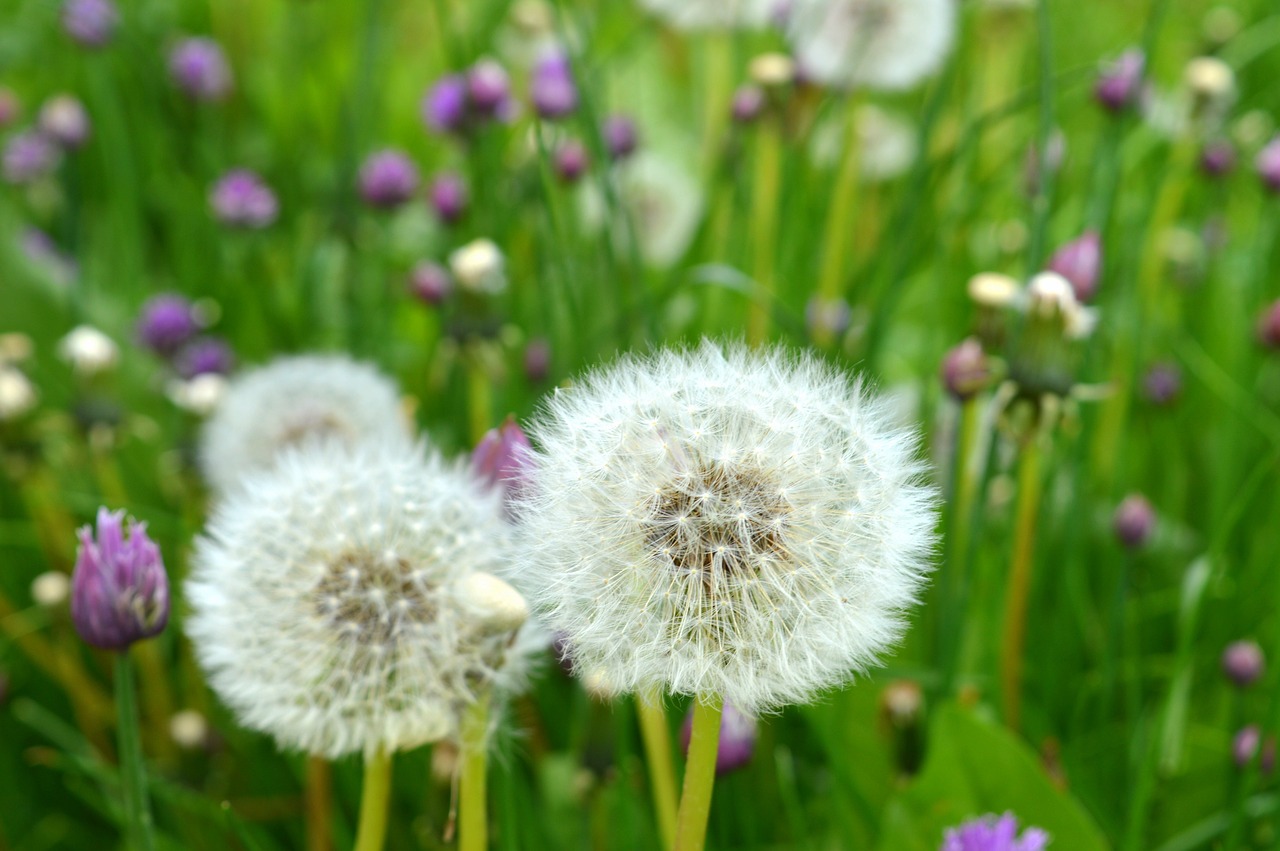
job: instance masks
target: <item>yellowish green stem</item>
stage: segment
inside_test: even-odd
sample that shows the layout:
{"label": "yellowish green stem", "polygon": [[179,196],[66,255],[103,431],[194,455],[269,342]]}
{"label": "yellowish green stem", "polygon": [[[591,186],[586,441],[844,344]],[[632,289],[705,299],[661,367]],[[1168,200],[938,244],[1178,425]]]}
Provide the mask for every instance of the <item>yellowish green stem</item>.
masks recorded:
{"label": "yellowish green stem", "polygon": [[782,151],[781,129],[775,117],[767,116],[761,122],[757,133],[756,150],[755,182],[751,226],[751,236],[754,248],[753,270],[758,289],[750,304],[747,325],[747,343],[755,347],[763,345],[768,333],[770,312],[775,299],[776,239]]}
{"label": "yellowish green stem", "polygon": [[1040,472],[1041,460],[1040,435],[1029,439],[1021,450],[1018,477],[1018,497],[1012,567],[1007,591],[1003,638],[1001,644],[1001,680],[1005,723],[1012,731],[1020,729],[1021,713],[1021,686],[1028,600],[1036,526],[1041,492]]}
{"label": "yellowish green stem", "polygon": [[487,734],[489,710],[489,695],[484,695],[470,707],[463,722],[462,739],[462,756],[463,762],[460,780],[459,815],[459,851],[486,851],[488,844],[487,798]]}
{"label": "yellowish green stem", "polygon": [[640,723],[653,797],[664,848],[670,849],[674,846],[678,808],[676,786],[675,771],[670,733],[660,696],[655,691],[641,696],[637,703]]}
{"label": "yellowish green stem", "polygon": [[674,845],[675,851],[704,851],[709,814],[715,778],[715,770],[718,751],[723,700],[719,697],[700,696],[694,705],[692,729]]}
{"label": "yellowish green stem", "polygon": [[357,834],[354,851],[382,851],[387,830],[392,772],[392,755],[380,750],[366,756],[363,787]]}
{"label": "yellowish green stem", "polygon": [[[857,192],[860,167],[860,147],[857,121],[858,99],[852,95],[845,103],[846,139],[826,224],[823,243],[823,260],[819,276],[818,295],[825,304],[841,297],[841,285],[845,269],[844,260],[850,250],[851,217]],[[830,329],[821,324],[814,330],[816,343],[820,346],[829,346],[834,341]]]}
{"label": "yellowish green stem", "polygon": [[317,756],[312,756],[307,759],[305,791],[306,828],[307,851],[331,851],[331,821],[332,799],[331,766],[328,760]]}
{"label": "yellowish green stem", "polygon": [[490,428],[492,403],[492,393],[490,376],[485,371],[483,361],[483,351],[472,350],[465,359],[467,374],[469,411],[471,436],[473,445],[479,443]]}
{"label": "yellowish green stem", "polygon": [[703,174],[710,174],[714,171],[730,109],[731,91],[733,80],[733,53],[732,34],[726,33],[708,33],[705,40],[707,82],[704,105],[705,125],[704,129]]}

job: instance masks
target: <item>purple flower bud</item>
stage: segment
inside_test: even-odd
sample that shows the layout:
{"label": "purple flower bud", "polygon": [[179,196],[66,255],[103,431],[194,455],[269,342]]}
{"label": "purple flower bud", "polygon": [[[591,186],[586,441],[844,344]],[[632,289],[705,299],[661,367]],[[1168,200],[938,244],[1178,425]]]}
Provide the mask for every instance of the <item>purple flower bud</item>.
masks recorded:
{"label": "purple flower bud", "polygon": [[[727,701],[723,706],[720,727],[720,736],[716,759],[716,775],[720,776],[741,768],[750,762],[753,755],[759,727],[755,719],[744,714]],[[693,708],[691,707],[684,720],[681,730],[681,748],[687,754],[692,734]]]}
{"label": "purple flower bud", "polygon": [[568,58],[562,53],[556,52],[547,55],[535,66],[530,84],[530,98],[536,111],[542,118],[553,120],[565,117],[576,110],[578,103],[578,93]]}
{"label": "purple flower bud", "polygon": [[388,209],[402,205],[412,197],[419,184],[419,175],[416,167],[407,155],[398,150],[388,149],[371,154],[361,167],[359,175],[359,192],[364,201],[372,207]]}
{"label": "purple flower bud", "polygon": [[530,382],[537,383],[545,381],[549,375],[551,359],[551,350],[549,342],[543,338],[530,339],[524,353],[523,363],[525,376]]}
{"label": "purple flower bud", "polygon": [[570,184],[575,183],[588,170],[590,163],[590,156],[584,144],[576,139],[568,139],[559,146],[554,155],[554,167],[557,175],[562,182]]}
{"label": "purple flower bud", "polygon": [[1001,816],[990,814],[970,820],[957,827],[946,831],[940,851],[1043,851],[1047,848],[1050,837],[1046,832],[1038,828],[1028,827],[1019,838],[1017,821],[1013,813],[1006,813]]}
{"label": "purple flower bud", "polygon": [[1259,752],[1261,744],[1260,770],[1265,774],[1270,774],[1274,770],[1276,753],[1276,742],[1274,737],[1269,737],[1263,744],[1261,731],[1258,726],[1250,724],[1246,726],[1239,731],[1233,739],[1232,746],[1233,761],[1241,769],[1247,768]]}
{"label": "purple flower bud", "polygon": [[58,95],[45,102],[40,111],[37,122],[40,132],[67,150],[81,147],[88,140],[90,133],[90,120],[83,104],[77,99],[69,95]]}
{"label": "purple flower bud", "polygon": [[1257,333],[1260,344],[1269,349],[1280,349],[1280,299],[1276,299],[1264,310],[1257,323]]}
{"label": "purple flower bud", "polygon": [[68,0],[63,4],[61,16],[64,29],[71,38],[84,47],[95,48],[104,46],[111,40],[119,22],[119,15],[116,6],[109,0]]}
{"label": "purple flower bud", "polygon": [[21,114],[21,102],[15,93],[8,88],[0,87],[0,130],[4,129],[15,122]]}
{"label": "purple flower bud", "polygon": [[606,119],[602,131],[602,135],[609,155],[612,160],[621,160],[631,155],[637,148],[639,140],[638,130],[634,120],[626,116],[620,115],[613,115]]}
{"label": "purple flower bud", "polygon": [[990,371],[986,355],[980,343],[976,338],[970,337],[948,351],[941,364],[941,379],[944,387],[949,394],[958,401],[964,402],[974,397],[986,387],[990,379]]}
{"label": "purple flower bud", "polygon": [[104,507],[98,510],[96,534],[87,526],[78,530],[80,544],[72,580],[71,612],[73,624],[83,640],[98,648],[123,651],[136,641],[158,635],[166,626],[169,615],[168,581],[159,549],[147,536],[145,524],[131,522],[127,535],[124,530],[124,511],[110,512]]}
{"label": "purple flower bud", "polygon": [[807,304],[805,314],[807,327],[811,335],[825,334],[832,338],[838,338],[847,330],[852,320],[852,312],[850,306],[842,300],[826,300],[819,296],[813,296]]}
{"label": "purple flower bud", "polygon": [[207,336],[194,339],[181,348],[175,359],[175,369],[182,378],[189,380],[197,376],[207,374],[228,375],[235,367],[235,356],[228,343],[220,338]]}
{"label": "purple flower bud", "polygon": [[489,430],[472,453],[472,467],[476,476],[490,486],[501,487],[504,495],[504,504],[508,506],[529,483],[530,444],[526,436],[513,417],[509,416],[500,427]]}
{"label": "purple flower bud", "polygon": [[1261,648],[1255,641],[1241,640],[1232,643],[1226,647],[1221,660],[1224,674],[1240,688],[1246,688],[1261,678],[1265,669],[1265,659]]}
{"label": "purple flower bud", "polygon": [[1172,404],[1181,393],[1182,381],[1181,371],[1177,365],[1171,362],[1161,362],[1153,365],[1147,372],[1143,380],[1143,391],[1148,401],[1159,406],[1166,406]]}
{"label": "purple flower bud", "polygon": [[1139,494],[1131,494],[1122,501],[1116,510],[1113,521],[1115,533],[1122,544],[1128,548],[1135,549],[1144,545],[1154,530],[1156,519],[1154,509],[1146,498]]}
{"label": "purple flower bud", "polygon": [[468,196],[465,184],[461,176],[453,172],[444,172],[435,176],[429,189],[430,205],[442,222],[452,224],[460,220],[467,211],[468,203]]}
{"label": "purple flower bud", "polygon": [[1146,58],[1140,49],[1134,48],[1123,53],[1099,78],[1095,87],[1095,97],[1102,106],[1113,113],[1118,113],[1135,105],[1140,98]]}
{"label": "purple flower bud", "polygon": [[466,78],[458,73],[442,78],[434,84],[424,97],[421,106],[422,118],[429,128],[438,133],[459,133],[465,128],[468,108],[468,86]]}
{"label": "purple flower bud", "polygon": [[245,169],[235,169],[228,172],[214,184],[210,194],[210,204],[216,218],[223,223],[232,226],[256,229],[263,228],[274,222],[278,214],[278,201],[273,191],[252,171]]}
{"label": "purple flower bud", "polygon": [[193,306],[185,297],[170,292],[152,297],[142,306],[137,324],[137,334],[141,343],[159,355],[169,358],[198,332],[199,327]]}
{"label": "purple flower bud", "polygon": [[13,184],[24,184],[33,182],[51,172],[58,165],[59,155],[57,147],[48,137],[38,131],[27,131],[13,136],[4,148],[1,169],[6,182]]}
{"label": "purple flower bud", "polygon": [[1265,187],[1272,193],[1280,193],[1280,135],[1270,141],[1258,154],[1255,163],[1256,169]]}
{"label": "purple flower bud", "polygon": [[232,85],[231,70],[221,46],[214,40],[204,37],[194,37],[180,41],[169,54],[169,71],[176,85],[193,99],[205,101],[221,100],[230,92]]}
{"label": "purple flower bud", "polygon": [[1207,143],[1201,151],[1200,162],[1201,169],[1207,176],[1215,178],[1225,176],[1234,168],[1236,161],[1236,155],[1235,148],[1229,140],[1222,138]]}
{"label": "purple flower bud", "polygon": [[413,294],[428,305],[437,306],[443,303],[453,291],[453,282],[447,270],[439,264],[431,261],[422,261],[415,265],[410,274],[409,286]]}
{"label": "purple flower bud", "polygon": [[1051,258],[1047,266],[1048,270],[1058,273],[1070,283],[1078,301],[1084,303],[1090,301],[1096,293],[1102,260],[1100,237],[1097,231],[1089,230],[1076,239],[1063,245]]}
{"label": "purple flower bud", "polygon": [[763,111],[765,104],[765,94],[763,89],[756,85],[743,85],[735,92],[732,100],[731,113],[734,121],[742,124],[754,122]]}
{"label": "purple flower bud", "polygon": [[482,59],[472,66],[466,74],[466,92],[470,104],[477,112],[490,117],[504,117],[510,108],[509,103],[511,95],[510,80],[506,71],[497,61],[490,59]]}

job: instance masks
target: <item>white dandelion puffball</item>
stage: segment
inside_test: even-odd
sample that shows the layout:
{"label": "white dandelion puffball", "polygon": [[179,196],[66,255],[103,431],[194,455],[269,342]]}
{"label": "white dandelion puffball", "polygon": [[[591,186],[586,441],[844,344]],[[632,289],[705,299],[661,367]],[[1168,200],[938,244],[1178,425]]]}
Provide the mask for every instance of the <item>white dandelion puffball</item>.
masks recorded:
{"label": "white dandelion puffball", "polygon": [[217,693],[247,727],[273,735],[281,746],[331,758],[354,752],[394,751],[456,735],[460,714],[480,690],[497,683],[511,686],[513,630],[520,626],[520,602],[493,574],[505,572],[511,561],[510,534],[497,497],[460,466],[449,466],[415,446],[321,442],[286,451],[273,468],[249,475],[216,509],[204,535],[197,539],[187,595],[192,610],[185,623],[200,663]]}
{"label": "white dandelion puffball", "polygon": [[622,214],[610,210],[607,200],[595,181],[585,181],[579,197],[584,227],[592,233],[608,227],[616,249],[625,253],[633,236],[640,255],[647,264],[656,268],[667,268],[681,258],[695,235],[703,214],[703,196],[698,183],[678,162],[647,151],[641,151],[613,167],[610,174]]}
{"label": "white dandelion puffball", "polygon": [[346,442],[391,442],[407,445],[413,441],[400,407],[399,393],[395,383],[372,366],[341,355],[306,355],[281,358],[231,381],[204,427],[200,445],[200,463],[206,478],[215,492],[225,492],[245,474],[270,465],[283,449],[315,439],[335,439]]}
{"label": "white dandelion puffball", "polygon": [[782,0],[640,0],[641,6],[677,29],[690,30],[737,28],[762,28],[769,22],[771,14]]}
{"label": "white dandelion puffball", "polygon": [[792,0],[787,19],[787,34],[798,61],[811,80],[838,87],[861,87],[886,90],[905,90],[938,69],[949,52],[954,38],[956,0]]}
{"label": "white dandelion puffball", "polygon": [[809,356],[703,343],[699,349],[625,358],[556,394],[533,424],[532,483],[517,509],[527,540],[528,584],[549,628],[563,634],[577,669],[598,675],[619,691],[667,690],[671,693],[720,696],[750,715],[803,701],[865,669],[897,641],[928,570],[934,520],[934,490],[922,484],[914,434],[892,425],[887,411],[855,382]]}

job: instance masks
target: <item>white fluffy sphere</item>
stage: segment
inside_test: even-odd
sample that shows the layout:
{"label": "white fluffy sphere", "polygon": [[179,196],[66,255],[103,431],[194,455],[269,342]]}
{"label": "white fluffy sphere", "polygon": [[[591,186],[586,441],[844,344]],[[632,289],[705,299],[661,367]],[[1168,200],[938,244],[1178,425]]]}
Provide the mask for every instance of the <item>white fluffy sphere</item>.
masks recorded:
{"label": "white fluffy sphere", "polygon": [[673,693],[721,696],[750,715],[806,700],[869,666],[901,636],[905,610],[915,602],[927,571],[934,521],[934,491],[921,483],[915,436],[894,426],[887,412],[853,381],[809,356],[704,343],[699,349],[625,358],[554,395],[534,424],[533,479],[518,509],[527,540],[528,584],[549,628],[563,633],[575,665],[622,691],[666,690]]}
{"label": "white fluffy sphere", "polygon": [[192,610],[185,626],[213,687],[245,726],[273,735],[281,746],[333,758],[354,751],[397,750],[456,735],[459,714],[478,692],[496,683],[508,686],[513,675],[512,635],[475,616],[474,573],[507,573],[511,559],[510,538],[497,495],[477,484],[470,474],[408,445],[320,442],[285,451],[273,468],[252,474],[222,500],[195,549],[193,572],[185,587]]}
{"label": "white fluffy sphere", "polygon": [[315,439],[332,439],[348,443],[360,441],[394,443],[407,447],[412,439],[399,403],[399,393],[395,383],[372,366],[341,355],[305,355],[281,358],[232,380],[219,400],[212,417],[206,422],[201,436],[200,460],[203,473],[213,489],[223,493],[249,472],[269,466],[283,449]]}

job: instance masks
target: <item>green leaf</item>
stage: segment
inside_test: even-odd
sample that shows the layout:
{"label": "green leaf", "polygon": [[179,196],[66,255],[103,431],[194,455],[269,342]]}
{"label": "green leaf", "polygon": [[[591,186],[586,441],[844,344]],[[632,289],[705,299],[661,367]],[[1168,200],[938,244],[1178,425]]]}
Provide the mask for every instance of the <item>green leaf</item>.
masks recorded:
{"label": "green leaf", "polygon": [[1041,827],[1052,836],[1051,848],[1075,851],[1104,851],[1109,847],[1097,825],[1077,801],[1054,786],[1032,751],[1017,737],[968,710],[946,704],[935,711],[931,720],[928,755],[922,772],[912,784],[887,805],[879,851],[935,851],[940,847],[945,829],[973,817],[989,813],[1014,812],[1020,824]]}

